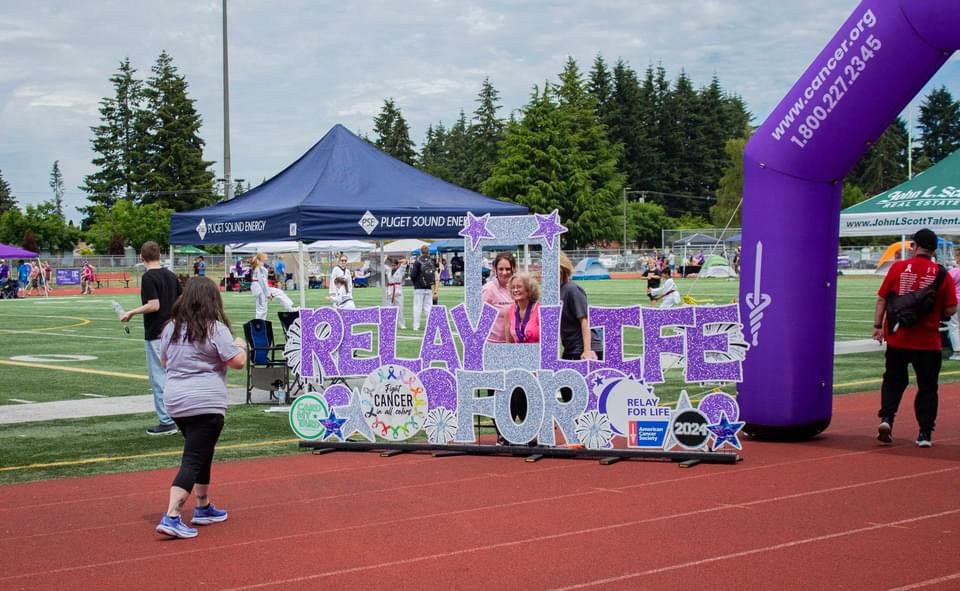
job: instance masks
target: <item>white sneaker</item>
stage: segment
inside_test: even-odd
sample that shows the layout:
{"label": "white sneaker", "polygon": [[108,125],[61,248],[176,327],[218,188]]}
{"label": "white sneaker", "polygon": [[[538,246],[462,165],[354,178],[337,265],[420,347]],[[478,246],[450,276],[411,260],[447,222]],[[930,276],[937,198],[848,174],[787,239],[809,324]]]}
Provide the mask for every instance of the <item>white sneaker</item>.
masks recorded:
{"label": "white sneaker", "polygon": [[953,353],[949,358],[949,360],[960,361],[960,353]]}

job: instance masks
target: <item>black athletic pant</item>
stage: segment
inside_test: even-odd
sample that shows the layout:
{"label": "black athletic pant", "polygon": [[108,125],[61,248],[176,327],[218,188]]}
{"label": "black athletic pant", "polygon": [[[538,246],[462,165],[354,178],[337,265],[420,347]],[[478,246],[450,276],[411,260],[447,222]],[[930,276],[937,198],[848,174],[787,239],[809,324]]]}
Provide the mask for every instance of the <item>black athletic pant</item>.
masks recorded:
{"label": "black athletic pant", "polygon": [[187,491],[191,492],[195,484],[206,485],[210,483],[211,467],[214,455],[215,447],[224,424],[224,416],[220,414],[206,414],[186,417],[175,417],[174,420],[184,438],[184,446],[180,469],[172,484]]}
{"label": "black athletic pant", "polygon": [[[568,402],[572,399],[573,393],[568,387],[564,387],[560,389],[561,400],[564,402]],[[583,351],[579,352],[571,353],[562,352],[561,358],[565,360],[580,360]],[[603,360],[603,350],[599,351],[595,351],[598,360]]]}
{"label": "black athletic pant", "polygon": [[915,413],[920,429],[933,431],[938,411],[938,380],[942,362],[941,350],[915,350],[892,347],[888,345],[885,358],[885,368],[881,390],[881,407],[878,417],[893,419],[897,412],[903,395],[909,383],[908,366],[912,365],[916,376],[918,389],[914,402]]}

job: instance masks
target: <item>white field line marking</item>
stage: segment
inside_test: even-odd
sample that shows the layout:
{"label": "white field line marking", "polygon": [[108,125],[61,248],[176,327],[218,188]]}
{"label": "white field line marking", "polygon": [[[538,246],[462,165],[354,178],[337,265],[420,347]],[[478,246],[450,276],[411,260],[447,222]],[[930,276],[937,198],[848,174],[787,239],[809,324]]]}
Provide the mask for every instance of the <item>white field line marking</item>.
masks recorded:
{"label": "white field line marking", "polygon": [[88,393],[81,393],[78,395],[82,396],[94,398],[107,398],[108,396],[100,394]]}
{"label": "white field line marking", "polygon": [[[505,548],[588,534],[607,532],[653,523],[729,510],[729,507],[716,506],[706,508],[576,530],[521,539],[489,545],[476,546],[453,551],[420,556],[399,560],[319,573],[312,575],[234,588],[234,590],[251,589],[265,586],[282,585],[321,578],[446,558],[494,549]],[[396,519],[391,521],[347,526],[324,531],[324,535],[337,531],[351,532],[363,529],[414,521],[435,519],[453,515],[486,510],[495,510],[533,503],[597,494],[596,490],[547,497]],[[766,504],[825,493],[846,490],[960,470],[959,466],[932,471],[857,483],[853,484],[759,499],[741,504],[745,506]],[[94,568],[101,568],[154,559],[159,559],[209,551],[205,549],[197,549],[158,556],[154,554],[129,558],[0,577],[0,581]],[[222,545],[218,549],[236,548],[250,545],[283,541],[319,535],[314,531]],[[960,508],[944,512],[841,533],[817,537],[823,539],[864,531],[960,512]],[[785,547],[807,542],[800,541],[779,545]],[[714,557],[700,562],[708,562],[720,559]],[[457,480],[472,480],[476,477],[471,477]],[[59,532],[51,535],[63,535]],[[413,488],[406,486],[398,488]]]}
{"label": "white field line marking", "polygon": [[960,573],[955,573],[953,574],[927,580],[891,589],[888,591],[908,591],[958,579],[960,579]]}
{"label": "white field line marking", "polygon": [[[784,549],[839,538],[889,527],[893,527],[960,513],[960,508],[936,513],[923,515],[901,520],[859,528],[850,529],[823,535],[800,539],[738,552],[715,556],[699,560],[680,563],[659,568],[591,581],[579,584],[554,589],[550,591],[567,591],[601,585],[607,585],[629,579],[683,569],[701,566],[706,564]],[[239,589],[253,587],[243,587]]]}
{"label": "white field line marking", "polygon": [[36,401],[13,398],[8,398],[10,399],[6,399],[10,402],[14,402],[22,404],[32,404]]}

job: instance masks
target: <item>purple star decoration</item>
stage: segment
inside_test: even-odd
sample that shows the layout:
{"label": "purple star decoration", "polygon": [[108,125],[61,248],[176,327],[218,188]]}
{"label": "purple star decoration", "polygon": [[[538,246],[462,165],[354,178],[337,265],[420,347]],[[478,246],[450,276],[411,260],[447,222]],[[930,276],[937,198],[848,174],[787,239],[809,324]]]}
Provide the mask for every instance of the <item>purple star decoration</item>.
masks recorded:
{"label": "purple star decoration", "polygon": [[477,217],[468,211],[467,213],[468,220],[467,225],[457,234],[471,239],[471,250],[476,250],[479,243],[483,238],[488,238],[492,239],[496,236],[486,227],[490,217],[490,213]]}
{"label": "purple star decoration", "polygon": [[555,248],[555,238],[560,234],[567,232],[567,228],[559,223],[558,209],[554,209],[549,215],[534,214],[538,227],[528,238],[543,237],[548,246],[551,250]]}

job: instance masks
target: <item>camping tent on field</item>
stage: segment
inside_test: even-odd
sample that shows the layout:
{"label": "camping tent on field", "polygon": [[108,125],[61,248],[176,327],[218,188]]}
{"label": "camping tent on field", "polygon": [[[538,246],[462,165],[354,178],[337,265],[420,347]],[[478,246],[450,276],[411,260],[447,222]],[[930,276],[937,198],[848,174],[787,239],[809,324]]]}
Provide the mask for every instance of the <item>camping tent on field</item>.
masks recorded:
{"label": "camping tent on field", "polygon": [[736,273],[724,257],[717,255],[708,255],[698,274],[700,278],[708,277],[715,278],[729,278],[736,277]]}
{"label": "camping tent on field", "polygon": [[[888,246],[877,262],[877,273],[885,273],[893,262],[905,254],[909,256],[912,251],[912,244],[910,240],[904,240],[895,242]],[[953,260],[953,242],[947,239],[938,236],[937,252],[936,257],[938,261],[945,261],[949,262]]]}
{"label": "camping tent on field", "polygon": [[378,240],[400,238],[454,238],[465,225],[465,214],[524,215],[528,211],[525,206],[496,200],[443,181],[391,157],[338,124],[293,164],[261,185],[229,201],[192,211],[172,215],[170,236],[172,244],[229,243],[255,241],[302,241],[345,239]]}
{"label": "camping tent on field", "polygon": [[598,258],[594,257],[588,257],[579,261],[575,267],[572,277],[575,280],[586,280],[609,279],[611,278],[607,268],[602,264]]}
{"label": "camping tent on field", "polygon": [[873,197],[843,210],[840,216],[840,236],[908,236],[923,228],[929,228],[938,234],[953,235],[960,234],[960,149],[913,178]]}

